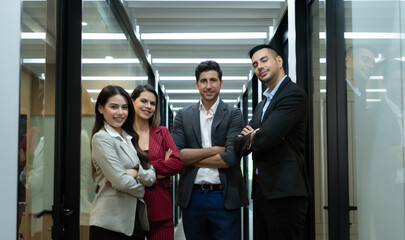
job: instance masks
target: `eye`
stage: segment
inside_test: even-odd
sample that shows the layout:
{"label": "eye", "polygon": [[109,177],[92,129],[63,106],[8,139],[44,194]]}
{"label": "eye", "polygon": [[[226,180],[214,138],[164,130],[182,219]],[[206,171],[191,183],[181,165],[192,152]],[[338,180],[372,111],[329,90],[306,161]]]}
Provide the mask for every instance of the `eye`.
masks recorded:
{"label": "eye", "polygon": [[151,102],[149,103],[153,106],[156,106],[156,102]]}
{"label": "eye", "polygon": [[147,103],[147,100],[145,99],[141,99],[142,104],[143,103]]}
{"label": "eye", "polygon": [[122,108],[123,110],[127,110],[128,109],[128,105],[123,105]]}

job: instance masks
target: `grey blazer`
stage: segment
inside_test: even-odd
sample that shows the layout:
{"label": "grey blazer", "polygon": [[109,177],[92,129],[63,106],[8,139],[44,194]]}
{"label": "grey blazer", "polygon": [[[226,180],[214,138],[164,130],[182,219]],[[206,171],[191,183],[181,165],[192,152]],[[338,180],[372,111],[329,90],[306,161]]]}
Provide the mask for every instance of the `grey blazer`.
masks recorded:
{"label": "grey blazer", "polygon": [[[110,230],[123,233],[129,236],[133,234],[135,222],[135,216],[138,200],[142,203],[139,207],[139,212],[141,228],[145,230],[149,230],[149,226],[147,216],[146,206],[142,199],[145,192],[145,186],[150,186],[154,183],[156,176],[155,171],[152,166],[149,170],[143,169],[141,165],[136,151],[130,147],[119,137],[113,137],[103,128],[94,135],[92,141],[92,158],[100,188],[93,202],[90,214],[90,225],[101,227]],[[126,169],[139,167],[138,177],[134,178],[126,174]],[[105,184],[107,179],[111,184]]]}
{"label": "grey blazer", "polygon": [[[219,104],[212,123],[211,136],[212,146],[223,146],[227,149],[219,155],[224,160],[228,167],[219,169],[219,176],[223,187],[224,207],[227,209],[236,209],[247,205],[248,201],[246,187],[241,173],[240,164],[241,156],[236,154],[234,150],[234,141],[236,137],[241,131],[245,125],[240,110],[232,107],[220,100]],[[172,137],[178,148],[179,152],[185,148],[202,148],[200,122],[199,102],[191,106],[180,109],[175,118],[174,127],[172,131]],[[189,166],[184,166],[180,178],[178,191],[176,197],[176,204],[184,208],[188,206],[193,189],[194,181],[199,167]]]}

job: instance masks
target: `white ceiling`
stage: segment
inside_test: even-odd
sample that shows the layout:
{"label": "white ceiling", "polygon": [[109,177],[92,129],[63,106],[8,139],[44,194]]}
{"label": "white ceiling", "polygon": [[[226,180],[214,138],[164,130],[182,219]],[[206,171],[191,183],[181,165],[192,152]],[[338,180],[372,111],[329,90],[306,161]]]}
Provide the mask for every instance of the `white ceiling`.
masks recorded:
{"label": "white ceiling", "polygon": [[[188,105],[199,98],[195,85],[194,70],[200,61],[209,59],[218,60],[223,72],[224,82],[221,98],[232,104],[236,102],[242,91],[243,87],[248,81],[251,68],[248,52],[255,45],[269,42],[269,35],[270,27],[276,28],[280,19],[285,12],[287,2],[282,0],[240,1],[235,0],[221,1],[154,1],[121,0],[135,29],[139,29],[139,35],[145,52],[151,56],[152,68],[160,78],[159,83],[166,91],[171,106],[175,111],[179,108]],[[105,60],[105,56],[112,56],[114,60],[125,59],[137,59],[124,36],[123,39],[98,40],[92,39],[84,39],[82,48],[83,56],[83,69],[81,74],[85,77],[93,76],[106,77],[133,76],[146,78],[139,63],[95,64],[94,60]],[[49,63],[50,57],[46,50],[45,42],[55,47],[55,41],[52,32],[44,30],[49,28],[49,11],[47,12],[47,2],[38,0],[24,0],[23,5],[22,33],[42,33],[47,32],[46,39],[23,39],[22,46],[22,60],[33,59],[46,59]],[[83,37],[89,33],[117,33],[122,35],[122,31],[106,1],[102,0],[92,1],[85,0],[83,4],[83,22],[89,23],[83,29]],[[97,97],[97,90],[108,84],[122,85],[126,89],[132,89],[143,81],[129,80],[122,81],[90,80],[83,79],[83,85],[86,89],[93,90],[92,99]],[[211,36],[212,39],[147,39],[146,34],[155,34],[157,33],[202,33],[203,37]],[[246,33],[250,37],[257,33],[265,34],[263,38],[243,39],[215,39],[220,33]],[[46,72],[45,63],[24,63],[26,67],[39,76]],[[183,59],[183,63],[159,63],[168,58]],[[184,93],[174,93],[181,89]],[[237,63],[225,63],[232,60]],[[180,104],[181,100],[187,100]]]}
{"label": "white ceiling", "polygon": [[[196,90],[194,72],[199,60],[218,59],[225,78],[222,90],[229,90],[234,93],[221,92],[221,98],[230,102],[236,102],[243,89],[243,85],[247,83],[251,68],[248,52],[255,45],[269,42],[269,32],[271,26],[277,25],[285,9],[286,1],[173,1],[135,1],[126,0],[124,4],[128,8],[128,13],[134,24],[139,26],[139,31],[144,48],[151,55],[153,68],[157,70],[160,78],[159,82],[167,91],[171,105],[175,110],[180,107],[187,106],[191,102],[178,103],[177,100],[195,100],[199,98],[199,94],[192,90]],[[257,33],[265,33],[265,38],[249,39],[161,39],[154,40],[143,39],[144,34],[155,33],[218,33],[245,33],[249,36]],[[163,58],[185,58],[187,63],[155,63]],[[221,59],[242,59],[243,63],[221,63]],[[189,80],[164,80],[168,77],[193,77]],[[172,93],[177,90],[190,90],[185,93]],[[231,77],[244,77],[244,80],[237,80]],[[198,58],[198,61],[191,61],[190,58]]]}

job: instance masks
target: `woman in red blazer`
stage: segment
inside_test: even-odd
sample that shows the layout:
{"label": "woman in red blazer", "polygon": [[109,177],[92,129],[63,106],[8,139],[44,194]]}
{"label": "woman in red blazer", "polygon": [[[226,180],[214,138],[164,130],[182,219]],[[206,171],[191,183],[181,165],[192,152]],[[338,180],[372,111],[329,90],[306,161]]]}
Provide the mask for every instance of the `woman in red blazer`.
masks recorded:
{"label": "woman in red blazer", "polygon": [[174,228],[172,203],[170,195],[171,186],[169,177],[180,172],[182,168],[182,162],[177,148],[167,128],[162,126],[158,126],[160,119],[158,104],[158,97],[156,92],[152,86],[148,85],[141,85],[136,87],[131,95],[134,104],[135,116],[134,129],[139,136],[139,147],[149,154],[151,165],[155,168],[157,176],[154,186],[146,188],[144,200],[146,202],[150,229],[146,234],[148,240],[174,240]]}

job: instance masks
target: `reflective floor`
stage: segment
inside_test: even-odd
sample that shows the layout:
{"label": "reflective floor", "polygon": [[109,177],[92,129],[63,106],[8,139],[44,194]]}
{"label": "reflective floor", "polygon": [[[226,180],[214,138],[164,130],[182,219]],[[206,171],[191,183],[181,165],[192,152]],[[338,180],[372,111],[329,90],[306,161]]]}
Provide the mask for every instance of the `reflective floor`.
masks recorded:
{"label": "reflective floor", "polygon": [[175,231],[174,240],[186,240],[183,229],[182,223],[181,219],[175,229]]}

